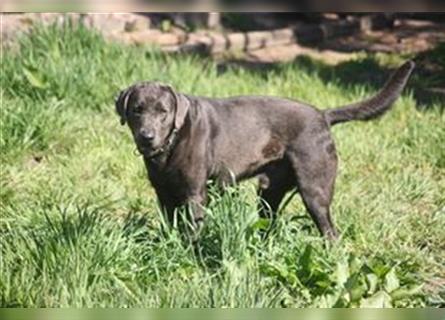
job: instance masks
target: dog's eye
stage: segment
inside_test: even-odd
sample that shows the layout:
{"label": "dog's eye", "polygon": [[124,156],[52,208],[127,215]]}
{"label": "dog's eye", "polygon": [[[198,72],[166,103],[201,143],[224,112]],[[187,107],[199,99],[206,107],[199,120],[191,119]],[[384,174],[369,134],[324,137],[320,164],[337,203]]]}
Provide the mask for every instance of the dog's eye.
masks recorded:
{"label": "dog's eye", "polygon": [[141,105],[136,105],[133,110],[133,112],[137,114],[141,114],[143,110],[143,106]]}
{"label": "dog's eye", "polygon": [[159,108],[156,108],[156,110],[159,114],[163,115],[167,114],[167,110],[161,107],[157,107]]}
{"label": "dog's eye", "polygon": [[164,122],[167,118],[168,112],[168,110],[163,108],[159,108],[158,111],[162,121]]}

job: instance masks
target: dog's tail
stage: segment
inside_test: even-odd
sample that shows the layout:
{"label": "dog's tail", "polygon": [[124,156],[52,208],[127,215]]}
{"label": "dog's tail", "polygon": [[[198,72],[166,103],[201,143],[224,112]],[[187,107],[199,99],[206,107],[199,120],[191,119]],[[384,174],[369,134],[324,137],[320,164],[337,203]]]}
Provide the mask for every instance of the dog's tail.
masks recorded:
{"label": "dog's tail", "polygon": [[376,118],[382,115],[389,110],[393,103],[398,98],[405,86],[415,65],[414,61],[408,61],[395,71],[393,75],[389,79],[381,90],[374,96],[366,100],[356,103],[333,109],[324,110],[325,118],[330,125],[334,125],[340,123],[355,120],[360,120],[364,121]]}

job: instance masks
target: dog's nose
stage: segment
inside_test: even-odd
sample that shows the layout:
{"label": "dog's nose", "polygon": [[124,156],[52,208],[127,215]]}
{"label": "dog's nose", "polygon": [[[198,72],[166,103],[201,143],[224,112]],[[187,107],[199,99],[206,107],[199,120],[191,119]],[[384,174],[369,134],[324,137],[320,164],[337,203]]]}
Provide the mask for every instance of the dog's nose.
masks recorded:
{"label": "dog's nose", "polygon": [[142,139],[148,142],[151,142],[154,138],[154,133],[150,131],[146,130],[141,130],[140,135]]}

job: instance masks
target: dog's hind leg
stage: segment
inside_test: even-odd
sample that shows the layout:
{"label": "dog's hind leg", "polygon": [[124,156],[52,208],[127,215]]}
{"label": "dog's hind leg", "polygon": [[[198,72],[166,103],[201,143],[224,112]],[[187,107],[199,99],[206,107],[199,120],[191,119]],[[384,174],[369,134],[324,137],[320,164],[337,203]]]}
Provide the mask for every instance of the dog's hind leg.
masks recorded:
{"label": "dog's hind leg", "polygon": [[265,218],[270,218],[275,219],[281,202],[287,192],[296,187],[295,177],[292,168],[287,160],[283,160],[283,161],[268,168],[264,173],[259,176],[258,196],[260,197],[259,212],[260,217]]}
{"label": "dog's hind leg", "polygon": [[328,131],[320,131],[315,134],[315,137],[313,132],[305,138],[304,133],[299,137],[298,143],[295,143],[289,154],[295,172],[298,189],[302,197],[304,204],[322,235],[330,239],[338,238],[338,234],[331,219],[330,210],[330,206],[333,196],[337,165],[337,157],[335,151],[335,147]]}

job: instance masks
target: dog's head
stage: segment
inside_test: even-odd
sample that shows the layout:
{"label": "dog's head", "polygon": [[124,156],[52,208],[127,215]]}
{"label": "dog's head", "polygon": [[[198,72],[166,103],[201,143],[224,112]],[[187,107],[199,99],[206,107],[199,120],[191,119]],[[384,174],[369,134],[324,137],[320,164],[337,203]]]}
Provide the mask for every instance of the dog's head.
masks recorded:
{"label": "dog's head", "polygon": [[116,110],[120,117],[122,125],[128,123],[139,151],[145,155],[149,155],[165,145],[169,136],[173,130],[179,130],[182,126],[185,120],[189,107],[189,103],[186,97],[181,94],[177,93],[169,86],[154,82],[143,82],[145,83],[135,84],[120,92],[116,102]]}

